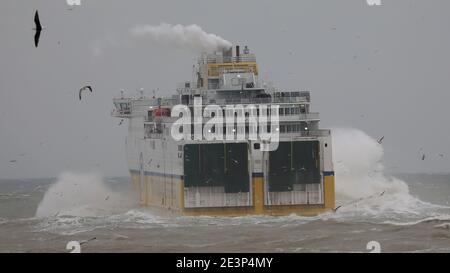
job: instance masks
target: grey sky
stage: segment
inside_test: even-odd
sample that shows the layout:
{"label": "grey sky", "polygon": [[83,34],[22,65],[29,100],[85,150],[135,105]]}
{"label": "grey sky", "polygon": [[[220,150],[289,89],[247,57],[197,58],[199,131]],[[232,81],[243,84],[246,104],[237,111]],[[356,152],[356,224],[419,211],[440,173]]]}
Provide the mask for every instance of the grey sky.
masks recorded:
{"label": "grey sky", "polygon": [[[69,12],[66,1],[22,0],[2,0],[0,7],[0,177],[40,177],[57,176],[63,171],[99,171],[105,175],[127,175],[124,139],[127,132],[127,126],[118,126],[119,120],[110,117],[111,99],[123,88],[134,95],[141,86],[149,93],[154,88],[160,88],[160,94],[172,92],[178,83],[190,78],[195,52],[156,45],[148,41],[131,39],[128,30],[137,24],[198,24],[207,32],[217,34],[235,44],[248,45],[257,56],[262,76],[283,89],[312,90],[313,110],[321,113],[322,127],[349,127],[361,129],[376,138],[384,135],[385,165],[398,171],[423,172],[448,172],[450,163],[449,95],[450,79],[450,15],[450,0],[384,0],[382,6],[369,7],[365,0],[327,1],[310,0],[306,1],[152,1],[82,0],[82,6]],[[43,31],[39,48],[33,46],[33,17],[35,9],[39,9]],[[80,103],[77,98],[77,89],[86,84],[91,84],[95,91]],[[419,150],[422,146],[429,159],[421,162]],[[9,160],[18,160],[14,165]]]}

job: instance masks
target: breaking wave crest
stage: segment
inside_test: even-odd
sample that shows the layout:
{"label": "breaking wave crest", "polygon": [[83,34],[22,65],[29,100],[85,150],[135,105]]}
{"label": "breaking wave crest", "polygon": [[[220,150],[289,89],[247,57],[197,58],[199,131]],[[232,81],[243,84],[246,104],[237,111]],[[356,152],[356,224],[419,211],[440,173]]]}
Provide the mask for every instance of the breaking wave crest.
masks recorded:
{"label": "breaking wave crest", "polygon": [[47,217],[60,215],[81,216],[92,216],[107,215],[125,210],[136,206],[135,198],[129,193],[119,192],[115,192],[106,185],[100,175],[96,174],[62,173],[55,184],[51,186],[45,194],[43,199],[39,205],[36,212],[36,217]]}
{"label": "breaking wave crest", "polygon": [[448,207],[440,206],[425,202],[411,195],[407,184],[401,180],[385,173],[385,168],[382,161],[383,153],[383,146],[374,139],[362,131],[355,129],[346,129],[341,128],[332,130],[333,136],[333,153],[336,178],[336,190],[337,206],[341,206],[337,211],[339,215],[346,214],[375,217],[376,218],[392,218],[396,219],[414,217],[427,217],[434,216],[439,217],[440,214],[439,209],[448,209]]}

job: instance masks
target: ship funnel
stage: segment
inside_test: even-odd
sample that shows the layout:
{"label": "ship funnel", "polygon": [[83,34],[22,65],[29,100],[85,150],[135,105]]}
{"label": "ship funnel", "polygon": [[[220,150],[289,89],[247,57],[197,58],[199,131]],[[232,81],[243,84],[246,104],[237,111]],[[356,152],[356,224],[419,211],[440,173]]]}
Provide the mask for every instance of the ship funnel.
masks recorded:
{"label": "ship funnel", "polygon": [[240,56],[240,46],[238,45],[236,45],[236,62],[239,62]]}
{"label": "ship funnel", "polygon": [[230,48],[223,48],[222,52],[223,58],[223,62],[231,62],[232,58],[232,47],[228,47]]}

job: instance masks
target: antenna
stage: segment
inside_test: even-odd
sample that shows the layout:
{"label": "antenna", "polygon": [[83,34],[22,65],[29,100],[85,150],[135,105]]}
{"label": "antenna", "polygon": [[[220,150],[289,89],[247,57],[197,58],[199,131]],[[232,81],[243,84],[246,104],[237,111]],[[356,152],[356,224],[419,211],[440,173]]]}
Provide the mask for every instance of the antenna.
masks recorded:
{"label": "antenna", "polygon": [[195,82],[196,80],[196,69],[195,65],[196,64],[192,65],[192,82]]}

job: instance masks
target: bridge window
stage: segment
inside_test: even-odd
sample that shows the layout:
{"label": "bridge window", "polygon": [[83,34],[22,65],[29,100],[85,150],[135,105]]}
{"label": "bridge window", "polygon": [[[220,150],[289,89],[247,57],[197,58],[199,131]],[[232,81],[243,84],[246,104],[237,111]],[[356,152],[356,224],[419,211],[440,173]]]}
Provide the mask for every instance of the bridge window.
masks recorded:
{"label": "bridge window", "polygon": [[303,104],[301,104],[300,107],[300,113],[305,114],[306,112],[306,106]]}

